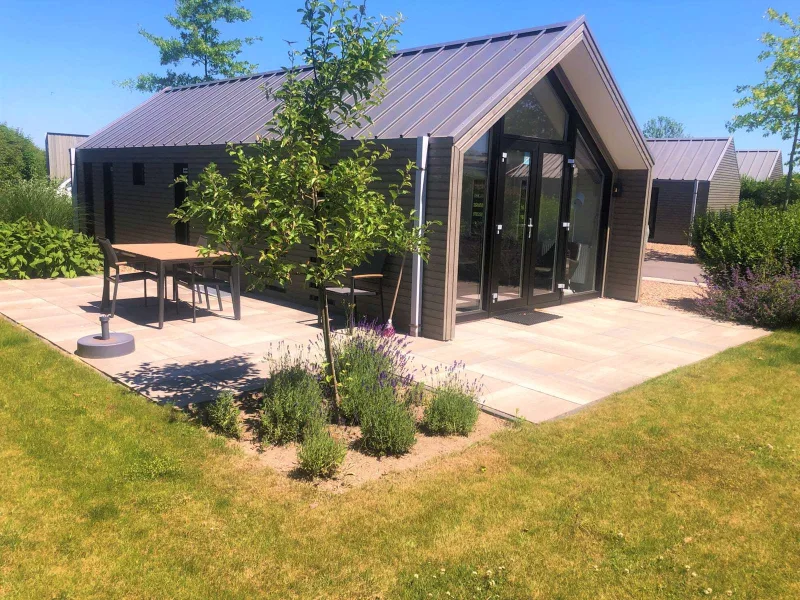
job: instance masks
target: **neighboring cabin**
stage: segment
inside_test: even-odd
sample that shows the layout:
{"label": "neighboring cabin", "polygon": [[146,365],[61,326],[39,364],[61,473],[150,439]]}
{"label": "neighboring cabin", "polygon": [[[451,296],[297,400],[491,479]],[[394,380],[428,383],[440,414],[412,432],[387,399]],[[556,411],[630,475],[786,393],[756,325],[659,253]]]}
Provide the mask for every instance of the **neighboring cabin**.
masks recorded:
{"label": "neighboring cabin", "polygon": [[648,139],[648,145],[655,160],[649,218],[649,242],[669,244],[688,244],[694,218],[708,211],[720,210],[738,204],[741,186],[737,158],[733,137],[722,138]]}
{"label": "neighboring cabin", "polygon": [[63,181],[72,177],[72,162],[70,153],[70,149],[75,148],[85,141],[89,136],[87,135],[75,134],[53,133],[49,132],[46,134],[45,147],[45,157],[48,176],[59,181]]}
{"label": "neighboring cabin", "polygon": [[782,154],[780,150],[738,150],[736,153],[740,175],[742,177],[746,176],[758,181],[774,180],[782,178],[784,174],[783,169]]}
{"label": "neighboring cabin", "polygon": [[[398,177],[397,170],[410,160],[418,165],[411,194],[400,200],[424,219],[441,221],[430,236],[431,253],[428,264],[413,259],[409,277],[404,277],[394,322],[414,334],[447,341],[455,336],[457,322],[603,295],[631,301],[638,301],[653,160],[643,136],[583,17],[574,21],[399,51],[390,60],[383,103],[370,109],[372,124],[342,132],[349,141],[365,136],[393,149],[393,157],[379,165],[383,188]],[[186,172],[191,180],[212,160],[225,173],[233,168],[225,143],[249,144],[261,134],[276,105],[264,95],[264,87],[277,88],[286,76],[282,70],[164,90],[85,141],[77,150],[78,194],[85,231],[120,242],[197,242],[198,226],[173,226],[167,215],[184,200],[184,187],[172,185],[175,177]],[[298,277],[288,287],[268,292],[314,306],[317,292]],[[400,260],[392,256],[384,272],[387,289],[394,287]],[[378,316],[377,305],[364,303],[358,309]],[[343,143],[344,153],[356,142]]]}

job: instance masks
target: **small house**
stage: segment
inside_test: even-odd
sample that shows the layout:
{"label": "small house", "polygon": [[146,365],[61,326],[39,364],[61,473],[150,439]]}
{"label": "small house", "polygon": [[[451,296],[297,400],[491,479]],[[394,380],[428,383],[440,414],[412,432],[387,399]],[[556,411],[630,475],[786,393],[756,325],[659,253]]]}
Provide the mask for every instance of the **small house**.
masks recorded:
{"label": "small house", "polygon": [[783,169],[782,154],[780,150],[738,150],[736,154],[741,178],[746,176],[758,181],[775,180],[784,177]]}

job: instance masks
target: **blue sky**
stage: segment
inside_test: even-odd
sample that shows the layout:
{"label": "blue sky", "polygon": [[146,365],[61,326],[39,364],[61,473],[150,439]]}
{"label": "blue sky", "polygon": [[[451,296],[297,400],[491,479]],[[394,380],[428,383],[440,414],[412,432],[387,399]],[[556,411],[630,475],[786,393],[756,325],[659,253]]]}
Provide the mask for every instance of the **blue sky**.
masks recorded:
{"label": "blue sky", "polygon": [[[760,48],[758,37],[770,24],[762,18],[769,5],[754,1],[719,0],[522,2],[506,0],[375,0],[368,3],[370,12],[388,14],[400,11],[406,17],[400,47],[409,47],[568,20],[584,13],[639,124],[656,115],[669,115],[684,123],[692,136],[726,136],[725,123],[734,113],[735,85],[760,82],[765,67],[755,61]],[[45,132],[92,133],[143,101],[148,96],[120,89],[112,83],[159,67],[156,49],[137,34],[138,24],[159,35],[172,31],[162,17],[173,10],[173,0],[104,1],[96,0],[3,0],[3,18],[0,22],[0,121],[22,129],[43,147]],[[286,40],[301,39],[296,10],[300,0],[244,0],[253,13],[252,21],[223,29],[237,36],[261,35],[265,40],[247,49],[243,56],[265,71],[285,64]],[[790,144],[779,139],[741,131],[734,135],[738,149],[780,147],[787,157]],[[800,1],[771,5],[778,10],[800,14]]]}

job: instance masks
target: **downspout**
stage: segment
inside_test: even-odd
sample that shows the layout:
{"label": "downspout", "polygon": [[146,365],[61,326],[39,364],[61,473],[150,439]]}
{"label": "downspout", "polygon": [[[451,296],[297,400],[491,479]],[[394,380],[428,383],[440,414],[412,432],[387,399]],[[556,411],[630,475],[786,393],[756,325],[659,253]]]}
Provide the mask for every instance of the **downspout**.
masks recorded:
{"label": "downspout", "polygon": [[[429,136],[425,135],[417,137],[417,144],[416,167],[414,195],[415,227],[421,228],[426,221],[426,202],[427,180],[426,176]],[[422,297],[423,261],[419,254],[414,254],[412,258],[411,293],[411,310],[409,332],[411,336],[417,337],[421,334],[422,322]]]}
{"label": "downspout", "polygon": [[691,243],[696,212],[696,208],[697,198],[698,193],[699,181],[695,178],[694,183],[692,201],[690,221],[689,238],[689,243]]}
{"label": "downspout", "polygon": [[76,150],[74,147],[69,149],[70,168],[71,186],[71,191],[73,210],[73,231],[77,232],[80,231],[79,211],[78,202],[78,184],[76,162]]}

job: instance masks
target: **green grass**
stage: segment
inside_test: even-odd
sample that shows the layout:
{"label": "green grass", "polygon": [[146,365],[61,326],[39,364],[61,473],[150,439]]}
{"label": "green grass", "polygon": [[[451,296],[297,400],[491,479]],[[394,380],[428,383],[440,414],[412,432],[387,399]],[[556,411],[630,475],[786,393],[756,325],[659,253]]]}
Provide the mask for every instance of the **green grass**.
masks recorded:
{"label": "green grass", "polygon": [[392,476],[343,495],[328,496],[309,485],[282,479],[193,425],[170,419],[170,411],[131,394],[16,328],[0,322],[0,597],[6,598],[569,598],[680,598],[703,597],[800,598],[800,332],[780,332],[697,365],[680,369],[559,421],[507,431],[484,443],[416,472]]}

